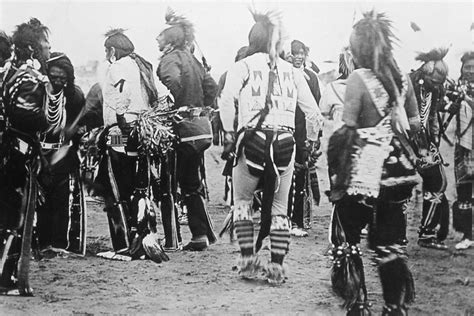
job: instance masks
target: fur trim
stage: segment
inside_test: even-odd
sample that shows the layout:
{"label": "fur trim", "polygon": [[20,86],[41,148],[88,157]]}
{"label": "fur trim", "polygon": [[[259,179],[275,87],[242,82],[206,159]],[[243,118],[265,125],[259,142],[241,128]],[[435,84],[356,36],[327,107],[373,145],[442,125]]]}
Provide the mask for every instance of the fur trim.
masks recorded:
{"label": "fur trim", "polygon": [[382,285],[384,299],[387,306],[396,306],[401,307],[408,303],[413,303],[415,296],[415,289],[413,276],[406,263],[406,260],[397,254],[391,253],[390,255],[380,261],[378,269]]}
{"label": "fur trim", "polygon": [[[362,259],[360,249],[354,245],[350,246],[347,243],[343,245],[332,249],[332,256],[333,264],[331,274],[332,289],[338,296],[344,299],[343,307],[351,310],[357,302],[366,301],[367,295],[365,285],[365,277]],[[364,294],[364,298],[362,300],[362,294]]]}
{"label": "fur trim", "polygon": [[286,276],[286,269],[281,265],[277,263],[271,262],[269,262],[265,267],[265,271],[267,280],[270,284],[277,285],[279,285],[285,282]]}
{"label": "fur trim", "polygon": [[259,273],[263,271],[264,267],[262,264],[260,259],[256,256],[251,256],[247,257],[240,257],[237,263],[238,271],[240,276],[245,279],[254,279],[258,277]]}
{"label": "fur trim", "polygon": [[183,28],[185,41],[188,45],[189,44],[193,43],[195,39],[194,34],[195,33],[194,26],[186,17],[182,15],[178,15],[172,8],[168,7],[165,17],[166,24],[170,25],[171,26],[179,26]]}

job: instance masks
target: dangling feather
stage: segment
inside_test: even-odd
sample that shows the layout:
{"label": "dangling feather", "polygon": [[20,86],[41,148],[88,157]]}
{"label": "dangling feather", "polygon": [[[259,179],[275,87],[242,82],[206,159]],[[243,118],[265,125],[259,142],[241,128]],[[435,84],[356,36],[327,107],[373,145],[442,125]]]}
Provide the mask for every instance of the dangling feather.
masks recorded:
{"label": "dangling feather", "polygon": [[421,31],[421,28],[414,22],[410,22],[410,25],[413,31],[416,32]]}
{"label": "dangling feather", "polygon": [[270,32],[269,55],[270,61],[270,65],[272,69],[276,66],[276,60],[277,60],[283,48],[284,32],[282,20],[282,13],[279,11],[269,11],[264,14],[256,12],[256,10],[249,8],[250,11],[256,23],[262,23],[268,27]]}
{"label": "dangling feather", "polygon": [[333,216],[331,226],[331,241],[334,246],[331,251],[333,263],[331,271],[331,278],[332,288],[335,293],[344,300],[343,307],[347,309],[349,314],[356,315],[357,310],[363,313],[368,312],[367,299],[367,292],[365,282],[365,275],[360,250],[357,246],[353,245],[352,246],[347,243],[345,233],[339,218],[337,206],[333,211]]}

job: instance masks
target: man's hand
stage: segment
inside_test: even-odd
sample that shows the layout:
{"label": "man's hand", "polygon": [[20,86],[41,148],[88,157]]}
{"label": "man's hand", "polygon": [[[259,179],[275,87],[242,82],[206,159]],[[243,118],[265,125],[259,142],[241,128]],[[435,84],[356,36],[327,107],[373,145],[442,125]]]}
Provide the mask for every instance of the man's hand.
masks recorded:
{"label": "man's hand", "polygon": [[126,120],[123,114],[122,115],[116,114],[116,119],[119,127],[122,133],[122,135],[127,136],[130,134],[132,128],[131,127],[129,124],[127,124]]}
{"label": "man's hand", "polygon": [[235,157],[235,150],[234,146],[235,138],[235,133],[233,132],[225,132],[224,137],[224,146],[223,151],[221,155],[221,159],[226,160],[228,160]]}
{"label": "man's hand", "polygon": [[320,152],[321,141],[320,143],[320,138],[317,139],[319,140],[313,141],[308,140],[308,146],[307,146],[309,153],[308,162],[313,164],[317,162],[318,159],[322,154],[321,150]]}

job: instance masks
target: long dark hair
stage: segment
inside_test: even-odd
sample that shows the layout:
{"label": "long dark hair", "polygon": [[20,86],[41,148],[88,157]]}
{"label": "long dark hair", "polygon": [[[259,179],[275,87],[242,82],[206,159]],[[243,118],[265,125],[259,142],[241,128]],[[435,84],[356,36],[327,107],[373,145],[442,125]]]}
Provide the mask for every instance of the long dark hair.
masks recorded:
{"label": "long dark hair", "polygon": [[394,43],[397,39],[392,31],[392,22],[388,19],[384,13],[377,13],[373,10],[363,14],[363,18],[354,25],[350,43],[351,48],[357,68],[367,68],[372,70],[376,76],[381,82],[389,96],[389,106],[392,106],[398,93],[402,90],[403,81],[401,72],[393,56],[392,52]]}

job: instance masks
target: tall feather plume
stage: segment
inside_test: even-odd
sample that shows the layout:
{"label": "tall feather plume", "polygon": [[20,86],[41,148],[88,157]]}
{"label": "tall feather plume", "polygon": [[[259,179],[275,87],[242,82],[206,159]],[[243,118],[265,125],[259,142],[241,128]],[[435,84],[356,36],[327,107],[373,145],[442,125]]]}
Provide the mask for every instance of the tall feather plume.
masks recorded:
{"label": "tall feather plume", "polygon": [[190,44],[190,43],[194,42],[195,37],[194,36],[194,26],[186,17],[182,15],[178,15],[172,8],[168,7],[165,16],[166,25],[167,24],[171,26],[181,26],[183,29],[185,36],[185,41]]}
{"label": "tall feather plume", "polygon": [[363,13],[363,18],[354,25],[355,30],[358,42],[358,54],[357,59],[360,66],[371,69],[379,79],[389,95],[389,106],[394,106],[392,113],[392,126],[401,134],[406,134],[406,130],[410,128],[407,117],[400,99],[400,93],[403,87],[403,80],[401,72],[392,54],[393,47],[398,38],[392,33],[392,21],[383,13],[378,13],[373,10],[367,12]]}
{"label": "tall feather plume", "polygon": [[123,34],[128,30],[121,28],[112,28],[105,33],[105,37],[108,38],[115,35],[119,34]]}
{"label": "tall feather plume", "polygon": [[260,22],[267,25],[270,29],[270,38],[269,49],[270,65],[272,69],[274,68],[279,55],[283,48],[284,34],[282,19],[282,12],[274,10],[268,11],[264,14],[258,12],[254,9],[250,8],[249,9],[256,23]]}
{"label": "tall feather plume", "polygon": [[434,48],[427,52],[418,52],[416,58],[415,56],[415,60],[423,62],[436,61],[441,60],[445,57],[449,50],[449,48],[445,47],[436,47],[438,48]]}
{"label": "tall feather plume", "polygon": [[[423,62],[436,61],[442,60],[445,57],[449,50],[449,47],[443,47],[438,47],[432,48],[428,51],[417,51],[416,53],[415,60]],[[412,22],[410,23],[412,30],[416,33],[418,32],[423,35],[426,36],[428,35],[422,33],[424,32],[422,30],[416,23]]]}
{"label": "tall feather plume", "polygon": [[[367,62],[373,66],[371,67],[376,73],[379,72],[384,65],[386,60],[383,57],[388,53],[391,58],[391,54],[394,44],[399,39],[392,33],[392,21],[388,19],[385,13],[378,13],[374,10],[373,10],[363,13],[363,18],[355,24],[354,28],[359,30],[365,34],[366,45],[362,45],[365,51],[361,51],[365,58],[370,58],[373,60],[367,60]],[[389,60],[387,61],[391,62],[393,61]]]}

